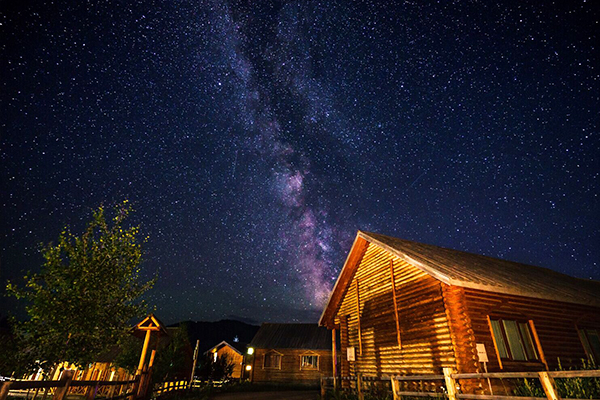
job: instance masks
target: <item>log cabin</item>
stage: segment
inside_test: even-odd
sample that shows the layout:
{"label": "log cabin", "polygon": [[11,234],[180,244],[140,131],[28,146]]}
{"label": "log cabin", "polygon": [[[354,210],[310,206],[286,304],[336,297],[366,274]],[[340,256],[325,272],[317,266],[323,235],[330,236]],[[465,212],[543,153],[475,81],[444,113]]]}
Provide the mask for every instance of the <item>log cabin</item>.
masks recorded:
{"label": "log cabin", "polygon": [[234,342],[233,345],[225,341],[222,341],[205,352],[204,354],[211,354],[214,358],[215,363],[218,357],[226,356],[229,361],[233,364],[233,369],[231,374],[231,378],[236,379],[240,379],[242,375],[242,370],[244,359],[244,353],[246,349],[246,345],[238,342]]}
{"label": "log cabin", "polygon": [[443,367],[449,367],[460,373],[483,372],[484,366],[491,372],[545,370],[557,369],[559,363],[566,368],[581,366],[581,361],[587,358],[598,363],[600,359],[600,282],[574,278],[548,269],[399,239],[379,234],[359,231],[320,320],[320,325],[339,333],[341,361],[334,373],[343,376],[361,374],[365,376],[440,374]]}
{"label": "log cabin", "polygon": [[253,354],[247,361],[252,368],[250,377],[252,382],[261,383],[275,383],[298,384],[310,386],[319,385],[321,376],[329,376],[332,370],[331,337],[327,329],[320,327],[316,324],[297,323],[291,324],[269,323],[263,323],[249,345],[249,349]]}

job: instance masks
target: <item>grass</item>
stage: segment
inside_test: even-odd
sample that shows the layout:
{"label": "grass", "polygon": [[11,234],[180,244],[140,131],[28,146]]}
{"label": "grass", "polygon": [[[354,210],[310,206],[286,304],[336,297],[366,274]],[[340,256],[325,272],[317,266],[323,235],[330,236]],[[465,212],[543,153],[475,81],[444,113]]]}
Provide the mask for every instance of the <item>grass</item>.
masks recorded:
{"label": "grass", "polygon": [[[600,398],[600,378],[556,378],[555,382],[559,395],[563,398],[592,399],[596,399]],[[524,379],[519,382],[514,390],[514,394],[518,396],[547,397],[538,379]],[[582,367],[577,369],[590,370],[597,369],[596,365],[583,359]],[[561,365],[559,359],[559,371],[564,371]]]}

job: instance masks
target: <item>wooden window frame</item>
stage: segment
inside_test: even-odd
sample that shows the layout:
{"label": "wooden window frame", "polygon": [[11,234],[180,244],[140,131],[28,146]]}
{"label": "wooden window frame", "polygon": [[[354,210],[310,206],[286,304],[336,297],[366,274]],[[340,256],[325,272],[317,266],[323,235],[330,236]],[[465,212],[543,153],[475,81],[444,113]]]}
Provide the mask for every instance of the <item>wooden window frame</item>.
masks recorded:
{"label": "wooden window frame", "polygon": [[[547,366],[544,355],[533,321],[525,318],[519,317],[487,315],[489,327],[496,353],[497,358],[501,369],[504,369],[505,363],[541,363]],[[526,360],[515,360],[513,353],[503,321],[509,321],[517,323],[518,340],[520,341]],[[508,357],[501,357],[498,342],[493,330],[492,321],[498,321],[502,338]],[[528,358],[527,350],[524,344],[525,340],[518,324],[525,324],[527,328],[529,335],[528,341],[535,353],[536,358],[532,359]]]}
{"label": "wooden window frame", "polygon": [[[273,350],[267,352],[263,355],[263,359],[262,368],[264,369],[281,370],[282,360],[283,354]],[[266,360],[268,356],[271,356],[273,355],[278,356],[277,361],[278,359],[277,366],[266,366]]]}
{"label": "wooden window frame", "polygon": [[595,331],[596,335],[600,338],[600,328],[584,326],[576,326],[576,327],[580,341],[584,349],[586,355],[589,360],[597,366],[600,362],[600,354],[595,354],[594,350],[589,342],[588,333],[585,331],[591,330]]}
{"label": "wooden window frame", "polygon": [[[303,370],[319,370],[319,368],[320,358],[318,354],[312,354],[308,353],[300,356],[300,369]],[[316,366],[303,366],[303,358],[306,357],[316,357]]]}

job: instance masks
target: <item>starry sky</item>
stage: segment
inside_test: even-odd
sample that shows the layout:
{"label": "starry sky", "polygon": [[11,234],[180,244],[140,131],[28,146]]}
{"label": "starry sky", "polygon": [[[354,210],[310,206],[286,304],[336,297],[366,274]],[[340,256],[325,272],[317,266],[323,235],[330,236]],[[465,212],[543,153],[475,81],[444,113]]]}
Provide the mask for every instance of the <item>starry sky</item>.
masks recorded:
{"label": "starry sky", "polygon": [[[599,6],[593,1],[404,1],[117,1],[58,1],[4,0],[0,5],[0,281],[19,278],[27,270],[38,271],[42,261],[39,244],[55,240],[65,224],[80,232],[94,208],[129,200],[135,210],[131,220],[147,236],[143,267],[145,276],[158,275],[158,282],[148,297],[163,321],[216,320],[232,316],[257,322],[317,321],[358,229],[546,267],[581,278],[600,279],[600,131]],[[12,300],[2,299],[4,311],[16,308]]]}

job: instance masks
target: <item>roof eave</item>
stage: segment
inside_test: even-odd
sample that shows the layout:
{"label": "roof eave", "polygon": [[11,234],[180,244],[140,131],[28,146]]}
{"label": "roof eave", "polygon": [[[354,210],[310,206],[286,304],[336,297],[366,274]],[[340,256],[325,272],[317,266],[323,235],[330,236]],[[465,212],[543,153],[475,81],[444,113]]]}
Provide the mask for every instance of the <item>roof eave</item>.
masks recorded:
{"label": "roof eave", "polygon": [[341,271],[331,293],[327,304],[320,318],[319,323],[320,326],[325,326],[330,329],[334,329],[334,317],[344,293],[347,288],[347,283],[352,280],[358,264],[362,258],[369,242],[361,235],[362,231],[358,231],[357,235],[355,239]]}

